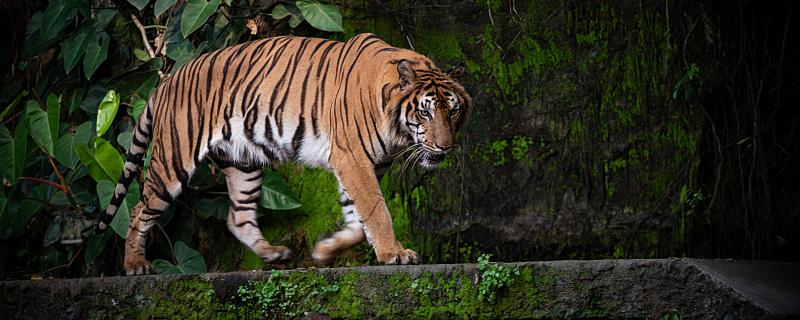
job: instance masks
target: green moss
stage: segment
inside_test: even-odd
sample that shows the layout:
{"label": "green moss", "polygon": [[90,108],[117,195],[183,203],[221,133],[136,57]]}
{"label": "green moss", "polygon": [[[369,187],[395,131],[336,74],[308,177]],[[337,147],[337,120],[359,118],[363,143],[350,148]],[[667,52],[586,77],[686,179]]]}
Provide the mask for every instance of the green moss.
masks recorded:
{"label": "green moss", "polygon": [[359,275],[356,273],[348,273],[348,274],[334,278],[335,283],[339,286],[339,291],[327,299],[330,312],[329,315],[334,318],[353,319],[363,318],[361,310],[362,308],[361,298],[357,293],[357,288],[356,286],[360,279]]}
{"label": "green moss", "polygon": [[426,55],[435,61],[447,61],[456,62],[461,60],[464,56],[459,38],[463,38],[460,29],[451,25],[449,26],[438,26],[431,28],[425,28],[418,31],[414,41],[415,49],[419,52]]}
{"label": "green moss", "polygon": [[146,302],[142,304],[145,307],[135,312],[137,318],[142,319],[162,318],[163,319],[192,319],[225,318],[232,319],[223,312],[224,306],[216,297],[213,285],[211,283],[198,279],[189,279],[185,280],[175,280],[169,284],[166,290],[153,292],[153,295],[148,297],[142,296],[141,300]]}

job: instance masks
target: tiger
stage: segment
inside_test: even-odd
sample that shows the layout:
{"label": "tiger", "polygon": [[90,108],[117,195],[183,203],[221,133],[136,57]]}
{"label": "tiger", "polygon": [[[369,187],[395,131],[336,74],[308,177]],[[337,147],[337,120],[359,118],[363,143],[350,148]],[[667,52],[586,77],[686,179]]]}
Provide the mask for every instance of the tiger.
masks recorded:
{"label": "tiger", "polygon": [[328,264],[341,252],[365,240],[371,245],[378,261],[383,264],[416,264],[420,262],[418,254],[397,241],[388,209],[379,187],[378,178],[400,154],[412,149],[422,167],[437,167],[454,147],[456,131],[464,126],[472,109],[472,99],[460,83],[465,71],[461,63],[445,73],[423,54],[390,45],[373,34],[360,34],[344,42],[310,37],[282,36],[256,40],[204,54],[190,61],[162,80],[149,97],[134,131],[123,169],[108,207],[96,220],[94,230],[99,233],[106,230],[124,199],[130,184],[139,174],[147,148],[152,147],[150,164],[144,178],[140,200],[132,210],[125,240],[124,271],[126,275],[154,274],[153,265],[145,258],[145,246],[149,230],[186,186],[199,164],[206,159],[213,161],[225,176],[230,203],[225,224],[233,235],[267,264],[288,259],[292,252],[285,246],[271,245],[262,235],[256,216],[264,167],[288,161],[329,170],[337,178],[344,222],[342,229],[316,243],[311,256],[317,264]]}

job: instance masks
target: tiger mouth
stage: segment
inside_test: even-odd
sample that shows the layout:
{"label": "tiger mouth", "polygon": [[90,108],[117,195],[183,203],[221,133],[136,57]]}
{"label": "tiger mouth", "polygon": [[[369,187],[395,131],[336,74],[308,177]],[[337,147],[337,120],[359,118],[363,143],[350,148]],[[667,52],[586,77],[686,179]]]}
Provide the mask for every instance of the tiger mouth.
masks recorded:
{"label": "tiger mouth", "polygon": [[432,167],[436,166],[442,162],[443,161],[444,161],[446,156],[445,153],[425,153],[423,156],[422,160],[422,164],[426,166]]}

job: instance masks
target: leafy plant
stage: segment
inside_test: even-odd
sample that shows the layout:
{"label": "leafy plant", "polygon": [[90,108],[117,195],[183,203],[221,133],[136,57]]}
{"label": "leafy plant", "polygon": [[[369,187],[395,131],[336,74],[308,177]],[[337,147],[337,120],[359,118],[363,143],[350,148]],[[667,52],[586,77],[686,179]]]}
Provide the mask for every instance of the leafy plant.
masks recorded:
{"label": "leafy plant", "polygon": [[201,273],[206,272],[206,265],[204,260],[198,251],[190,248],[182,241],[176,242],[173,250],[174,256],[174,264],[162,259],[157,259],[153,261],[153,265],[159,273],[172,274],[182,274]]}
{"label": "leafy plant", "polygon": [[[0,53],[5,57],[22,57],[13,62],[12,69],[21,71],[0,79],[4,88],[0,93],[0,184],[0,253],[0,279],[14,272],[14,277],[26,277],[35,273],[59,276],[77,276],[115,273],[121,269],[116,259],[103,258],[124,251],[123,245],[131,210],[139,200],[143,175],[133,182],[111,225],[114,232],[95,235],[83,232],[108,206],[124,164],[123,155],[130,146],[134,127],[159,81],[193,58],[207,52],[255,39],[252,34],[271,35],[288,33],[305,21],[317,30],[342,31],[341,15],[335,6],[312,0],[265,2],[265,7],[251,6],[250,2],[211,0],[145,0],[91,1],[51,0],[30,2],[32,14],[25,29],[25,37],[20,45],[4,46]],[[203,219],[213,216],[225,220],[229,201],[224,194],[224,181],[214,163],[203,186],[189,190],[192,205],[170,210],[157,222],[165,237],[184,240],[175,243],[173,258],[156,260],[158,270],[164,272],[202,272],[206,270],[199,253],[190,248],[187,234],[195,231],[191,224],[167,227],[175,210],[181,210],[181,216]],[[266,210],[288,210],[301,205],[278,173],[265,169],[260,203]],[[248,22],[266,19],[270,30],[251,30]],[[149,165],[149,152],[144,164],[145,173]],[[305,33],[319,33],[305,26]]]}
{"label": "leafy plant", "polygon": [[480,302],[481,301],[493,302],[496,296],[496,294],[501,288],[511,286],[515,280],[516,276],[520,275],[519,267],[509,267],[489,262],[491,255],[487,254],[482,254],[478,259],[477,268],[480,276],[478,297]]}
{"label": "leafy plant", "polygon": [[293,318],[299,317],[303,311],[328,312],[321,305],[321,300],[339,291],[338,285],[329,283],[324,277],[310,273],[294,279],[279,271],[273,271],[267,281],[250,281],[237,289],[237,294],[231,303],[226,303],[226,309],[239,317],[246,318],[272,319]]}

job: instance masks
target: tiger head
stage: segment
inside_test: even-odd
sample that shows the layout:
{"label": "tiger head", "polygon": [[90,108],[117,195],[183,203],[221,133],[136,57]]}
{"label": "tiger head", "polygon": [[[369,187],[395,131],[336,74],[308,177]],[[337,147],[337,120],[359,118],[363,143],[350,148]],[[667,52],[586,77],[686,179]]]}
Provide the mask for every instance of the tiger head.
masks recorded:
{"label": "tiger head", "polygon": [[445,155],[453,149],[456,145],[455,141],[456,131],[466,123],[472,107],[472,99],[459,82],[461,77],[464,73],[464,67],[460,64],[445,73],[428,64],[423,68],[414,70],[411,63],[407,60],[401,60],[396,63],[399,76],[398,102],[395,115],[399,131],[403,132],[410,141],[414,150],[414,156],[419,158],[419,163],[426,167],[435,167],[445,159]]}

